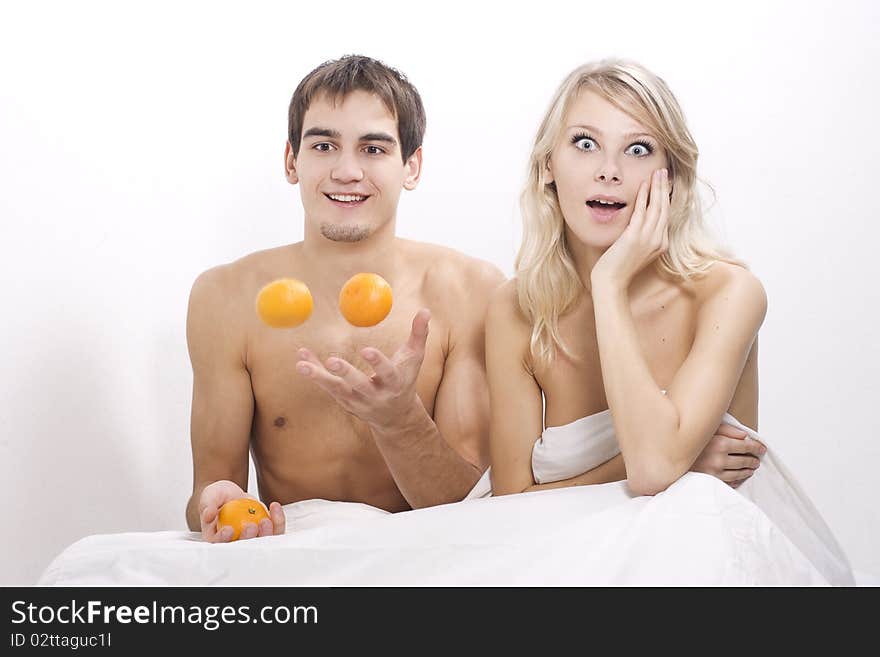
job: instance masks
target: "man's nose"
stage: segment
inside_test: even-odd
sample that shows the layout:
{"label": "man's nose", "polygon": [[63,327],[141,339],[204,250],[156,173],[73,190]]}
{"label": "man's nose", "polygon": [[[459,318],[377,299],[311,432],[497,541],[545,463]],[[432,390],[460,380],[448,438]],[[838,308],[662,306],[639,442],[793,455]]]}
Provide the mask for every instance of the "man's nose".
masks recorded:
{"label": "man's nose", "polygon": [[331,178],[336,181],[343,183],[348,182],[359,182],[363,177],[363,170],[359,163],[355,153],[343,153],[340,154],[331,170]]}
{"label": "man's nose", "polygon": [[620,183],[622,178],[622,174],[619,166],[615,159],[611,158],[607,158],[601,162],[601,163],[595,174],[595,180],[599,182],[604,182],[616,184]]}

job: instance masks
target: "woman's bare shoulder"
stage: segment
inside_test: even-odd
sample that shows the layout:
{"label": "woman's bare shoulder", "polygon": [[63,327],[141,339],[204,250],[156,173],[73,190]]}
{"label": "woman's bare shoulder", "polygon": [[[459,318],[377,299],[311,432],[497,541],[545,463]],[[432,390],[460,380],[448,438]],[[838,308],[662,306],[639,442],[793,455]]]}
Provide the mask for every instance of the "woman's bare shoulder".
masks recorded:
{"label": "woman's bare shoulder", "polygon": [[767,308],[767,296],[763,284],[753,272],[743,266],[723,261],[715,261],[705,274],[695,281],[693,287],[699,308],[713,312],[719,309],[733,305],[743,311],[751,311],[763,318]]}
{"label": "woman's bare shoulder", "polygon": [[496,321],[500,321],[520,329],[530,329],[530,324],[519,304],[516,277],[507,280],[496,288],[490,298],[489,311],[490,318]]}

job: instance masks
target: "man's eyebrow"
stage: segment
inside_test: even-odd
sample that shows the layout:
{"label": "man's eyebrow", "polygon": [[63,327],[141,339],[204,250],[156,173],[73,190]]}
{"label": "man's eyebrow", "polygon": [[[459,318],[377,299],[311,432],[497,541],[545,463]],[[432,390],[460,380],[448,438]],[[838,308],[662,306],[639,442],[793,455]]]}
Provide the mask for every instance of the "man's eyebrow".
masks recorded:
{"label": "man's eyebrow", "polygon": [[[568,128],[576,128],[585,129],[596,133],[602,136],[602,131],[597,128],[593,126],[587,125],[573,125]],[[639,132],[631,132],[623,135],[623,138],[626,139],[642,136],[647,136],[652,137],[651,133]]]}
{"label": "man's eyebrow", "polygon": [[303,134],[303,139],[313,136],[333,138],[337,139],[341,137],[339,131],[327,128],[313,127],[306,130]]}
{"label": "man's eyebrow", "polygon": [[360,137],[360,141],[377,141],[386,142],[396,146],[397,141],[394,137],[387,133],[381,132],[376,132],[372,133],[368,133]]}

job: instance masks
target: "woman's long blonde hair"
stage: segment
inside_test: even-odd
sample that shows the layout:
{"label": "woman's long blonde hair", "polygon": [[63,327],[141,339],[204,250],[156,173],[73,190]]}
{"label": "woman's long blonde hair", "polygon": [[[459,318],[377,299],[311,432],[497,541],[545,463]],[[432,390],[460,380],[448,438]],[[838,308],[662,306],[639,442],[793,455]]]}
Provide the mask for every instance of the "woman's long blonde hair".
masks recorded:
{"label": "woman's long blonde hair", "polygon": [[532,326],[530,348],[533,358],[546,365],[553,361],[557,348],[571,358],[571,353],[561,340],[558,329],[558,318],[570,309],[584,289],[567,246],[564,228],[565,224],[554,184],[547,182],[549,157],[563,130],[566,113],[581,89],[590,89],[638,121],[656,135],[667,155],[673,189],[669,214],[669,249],[656,262],[657,269],[685,280],[702,275],[714,261],[721,260],[743,265],[718,245],[708,232],[696,188],[698,149],[689,131],[679,104],[663,80],[640,65],[631,61],[607,59],[577,67],[560,85],[537,132],[529,162],[527,180],[520,198],[523,218],[523,239],[515,264],[518,304]]}

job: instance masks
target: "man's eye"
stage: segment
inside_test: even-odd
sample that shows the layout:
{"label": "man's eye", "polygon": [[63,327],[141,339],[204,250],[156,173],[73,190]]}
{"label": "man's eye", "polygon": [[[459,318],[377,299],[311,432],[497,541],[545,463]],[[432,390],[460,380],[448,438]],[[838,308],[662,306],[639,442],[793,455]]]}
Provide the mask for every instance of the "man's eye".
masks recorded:
{"label": "man's eye", "polygon": [[366,152],[369,154],[373,155],[377,154],[381,154],[385,152],[383,149],[377,146],[376,146],[371,145],[366,147]]}
{"label": "man's eye", "polygon": [[312,148],[320,152],[329,152],[333,148],[331,144],[323,142],[314,145]]}
{"label": "man's eye", "polygon": [[646,144],[636,143],[631,146],[627,151],[633,155],[639,157],[643,157],[652,153],[652,148]]}

